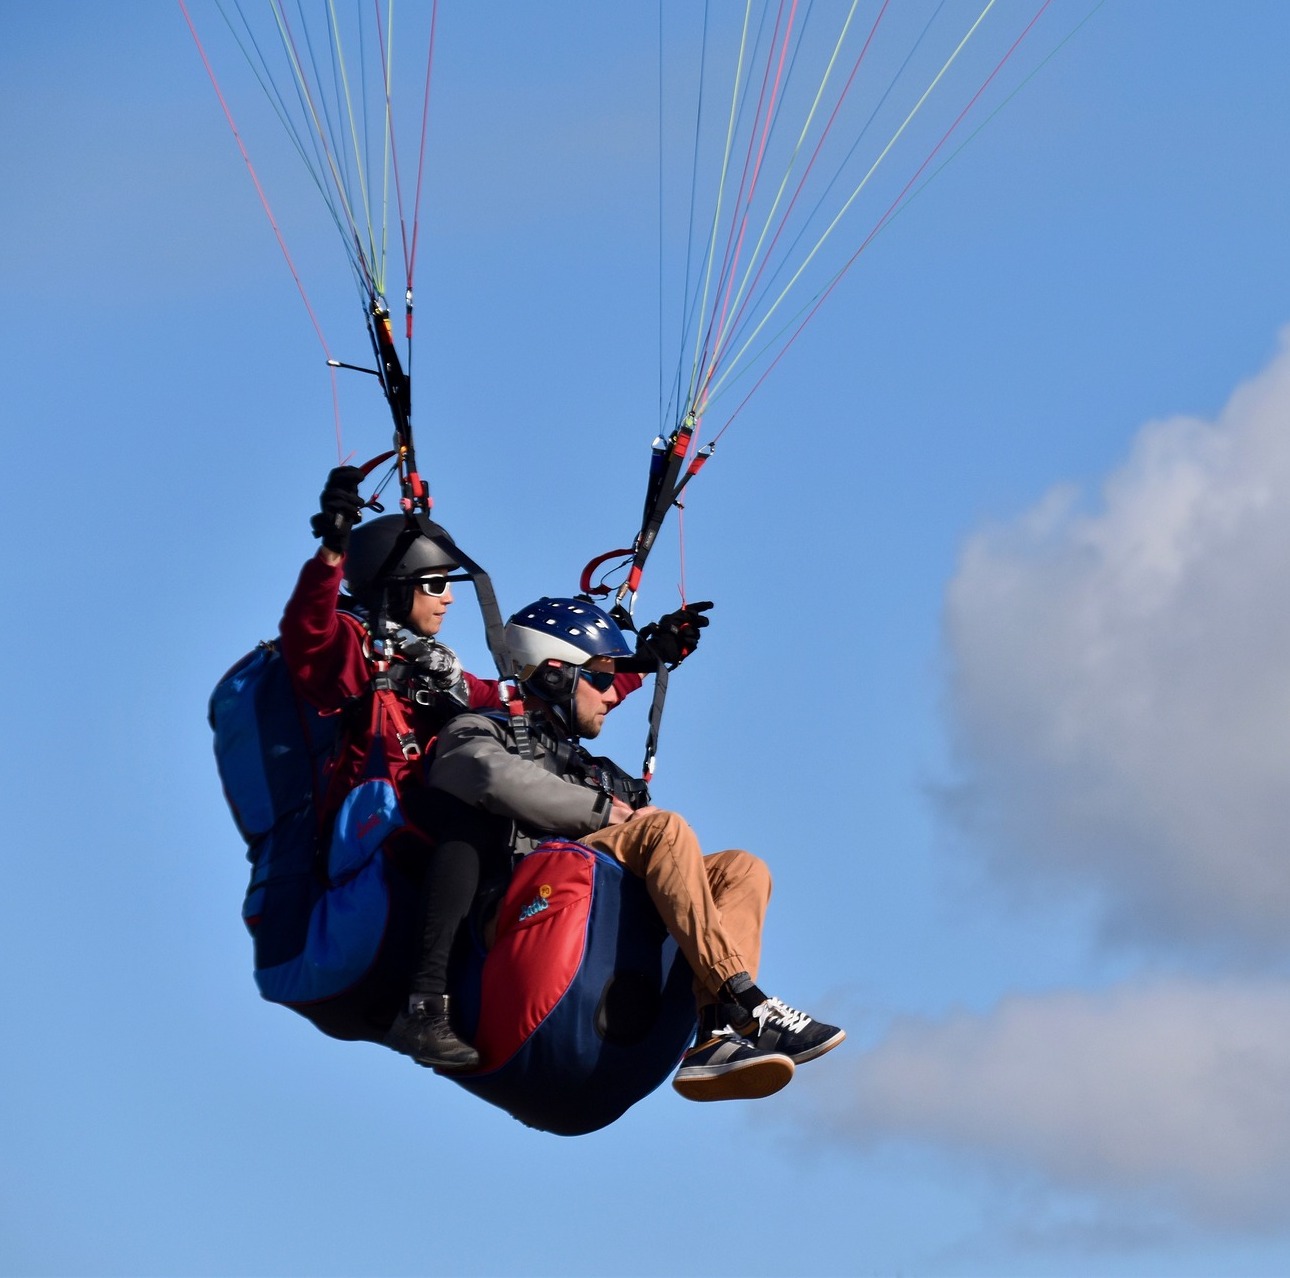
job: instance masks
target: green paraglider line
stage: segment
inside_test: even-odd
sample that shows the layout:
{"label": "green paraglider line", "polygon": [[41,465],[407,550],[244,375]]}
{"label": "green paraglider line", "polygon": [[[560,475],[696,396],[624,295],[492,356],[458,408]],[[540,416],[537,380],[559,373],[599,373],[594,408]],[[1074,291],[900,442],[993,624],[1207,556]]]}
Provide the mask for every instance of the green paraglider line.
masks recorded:
{"label": "green paraglider line", "polygon": [[[907,205],[985,128],[1094,15],[1107,0],[1099,0],[1093,7],[1021,81],[931,174],[925,177],[929,166],[961,124],[1051,5],[1052,0],[1043,0],[1024,27],[1011,43],[968,102],[960,111],[910,179],[904,184],[899,193],[883,213],[860,245],[828,282],[826,286],[757,353],[756,360],[760,361],[771,349],[776,352],[722,426],[696,457],[694,466],[670,492],[669,499],[661,500],[651,480],[651,494],[655,499],[652,515],[648,514],[636,541],[632,567],[627,583],[620,589],[620,600],[623,593],[629,591],[634,595],[639,586],[645,558],[652,548],[662,521],[673,504],[680,508],[679,497],[681,490],[690,480],[766,379],[791,347],[837,285],[859,256]],[[710,358],[709,372],[698,382],[692,382],[691,397],[685,418],[694,428],[711,407],[723,387],[727,388],[743,375],[734,373],[736,368],[743,360],[749,348],[805,268],[803,263],[767,313],[732,359],[724,374],[713,380],[720,353]],[[806,259],[808,263],[836,227],[842,216],[866,183],[874,168],[886,155],[940,80],[986,15],[994,6],[995,0],[988,0],[984,8],[952,54],[886,147],[862,182],[827,228]],[[718,209],[714,222],[714,238],[709,247],[707,280],[704,286],[705,297],[699,312],[706,310],[706,295],[711,285],[712,247],[715,243],[715,226],[720,220],[721,194],[729,168],[731,138],[728,133],[721,180],[718,186]],[[738,61],[735,96],[737,100],[744,75],[745,46],[747,42],[747,13]],[[746,296],[730,326],[735,329],[748,304]],[[729,296],[730,283],[723,269],[718,278],[727,280],[725,296]],[[684,599],[684,561],[680,588]],[[820,148],[818,143],[809,164],[813,164]],[[771,244],[777,241],[783,229],[782,223]],[[829,122],[830,126],[838,111],[836,106]],[[691,201],[691,219],[693,219],[693,187]],[[758,269],[758,276],[766,264],[764,260]],[[748,364],[745,370],[751,372],[755,364]],[[677,436],[675,431],[669,443],[675,443]],[[730,118],[733,122],[735,109],[732,105]],[[792,198],[795,203],[801,187],[800,182],[798,191]],[[789,334],[787,340],[779,344],[785,333]],[[708,35],[705,21],[705,43]],[[647,499],[647,512],[651,502]],[[687,257],[687,280],[689,272]]]}
{"label": "green paraglider line", "polygon": [[1089,11],[1020,82],[1003,99],[918,186],[900,208],[894,212],[881,229],[884,229],[927,189],[930,185],[977,137],[1078,33],[1109,0],[1098,0]]}
{"label": "green paraglider line", "polygon": [[[355,276],[377,365],[376,371],[393,417],[404,508],[431,508],[430,494],[416,470],[412,447],[410,375],[413,304],[413,281],[426,146],[437,0],[432,4],[416,172],[417,182],[411,229],[407,224],[394,132],[392,88],[393,68],[393,1],[373,0],[383,105],[380,141],[384,160],[379,193],[363,161],[368,124],[357,117],[350,60],[346,58],[340,13],[334,0],[326,2],[327,53],[319,53],[298,0],[299,25],[288,11],[288,0],[267,0],[299,110],[290,111],[240,0],[232,0],[240,28],[220,0],[215,0],[220,13],[318,189],[340,234]],[[350,366],[332,358],[321,328],[213,70],[185,1],[179,0],[184,16],[323,348],[332,380],[338,454],[343,456],[336,368]],[[390,180],[397,205],[406,278],[404,319],[405,359],[395,352],[384,295]],[[358,18],[359,70],[367,84],[363,18]],[[384,214],[380,231],[373,225],[373,199],[378,193]],[[330,56],[330,92],[318,58]]]}
{"label": "green paraglider line", "polygon": [[[913,120],[920,111],[996,2],[989,0],[986,6],[875,160],[788,282],[783,290],[737,352],[732,356],[726,372],[717,380],[708,377],[705,388],[715,392],[719,389],[797,282]],[[896,208],[936,153],[973,105],[1052,0],[1044,0],[1044,4],[967,105],[958,116],[911,181],[904,187],[892,206]],[[870,234],[834,279],[820,300],[827,296],[840,278],[872,239],[876,231]],[[879,227],[891,212],[890,208],[879,221]],[[806,322],[815,314],[818,306],[811,309]]]}
{"label": "green paraglider line", "polygon": [[[856,7],[854,3],[840,34],[823,81],[822,80],[773,204],[766,217],[759,240],[739,291],[741,302],[727,329],[721,348],[712,360],[715,367],[735,338],[744,318],[760,298],[757,287],[766,268],[770,264],[776,248],[837,119],[844,103],[866,58],[890,4],[890,0],[884,1],[871,26],[869,32],[799,180],[791,198],[768,245],[761,251],[766,235],[775,219],[775,214],[818,104],[823,95]],[[773,273],[769,282],[773,282],[782,266]]]}
{"label": "green paraglider line", "polygon": [[[969,113],[1051,4],[1053,0],[1044,0],[1025,27],[1015,39],[915,172],[881,216],[861,244],[833,276],[827,285],[805,309],[805,316],[794,328],[792,320],[780,333],[792,328],[792,334],[761,373],[712,440],[718,442],[761,385],[796,341],[800,334],[859,256],[906,205],[914,188],[924,189],[935,173],[918,185],[930,164]],[[706,411],[723,387],[731,380],[733,372],[762,328],[793,285],[792,280],[730,362],[724,375],[711,386],[711,397],[703,403]],[[1038,71],[1038,66],[1008,96],[957,150],[955,155],[985,127]],[[1040,68],[1082,27],[1105,0],[1099,0],[1099,4],[1040,62]],[[839,214],[812,251],[813,255],[837,224]],[[774,348],[779,339],[774,337],[762,351]],[[805,262],[792,279],[797,280],[805,266]],[[943,163],[935,172],[945,168]],[[884,153],[890,149],[890,142]]]}
{"label": "green paraglider line", "polygon": [[[724,328],[740,259],[753,199],[756,193],[773,120],[783,84],[784,68],[791,42],[797,5],[794,1],[780,42],[779,38],[780,22],[778,17],[771,39],[772,55],[767,61],[754,117],[760,123],[751,130],[738,189],[734,197],[735,215],[732,219],[718,279],[725,281],[719,311],[714,310],[704,340],[704,362],[706,370],[699,379],[697,397],[702,398],[722,349]],[[774,66],[774,77],[767,100],[767,86]],[[778,44],[778,58],[773,54]]]}

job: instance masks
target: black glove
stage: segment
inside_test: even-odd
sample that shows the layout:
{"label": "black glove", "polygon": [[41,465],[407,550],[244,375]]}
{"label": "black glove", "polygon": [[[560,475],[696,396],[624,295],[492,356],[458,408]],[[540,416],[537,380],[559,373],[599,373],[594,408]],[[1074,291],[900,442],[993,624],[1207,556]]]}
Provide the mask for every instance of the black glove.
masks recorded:
{"label": "black glove", "polygon": [[709,625],[709,618],[702,614],[713,606],[712,602],[705,601],[692,604],[664,616],[658,621],[647,626],[639,633],[636,653],[638,658],[651,654],[666,665],[669,670],[674,669],[697,647],[702,629]]}
{"label": "black glove", "polygon": [[361,512],[365,504],[359,493],[359,486],[365,477],[363,470],[353,466],[339,466],[330,472],[320,498],[320,511],[311,518],[311,526],[314,536],[321,539],[323,546],[334,553],[344,555],[347,551],[351,529],[361,518]]}

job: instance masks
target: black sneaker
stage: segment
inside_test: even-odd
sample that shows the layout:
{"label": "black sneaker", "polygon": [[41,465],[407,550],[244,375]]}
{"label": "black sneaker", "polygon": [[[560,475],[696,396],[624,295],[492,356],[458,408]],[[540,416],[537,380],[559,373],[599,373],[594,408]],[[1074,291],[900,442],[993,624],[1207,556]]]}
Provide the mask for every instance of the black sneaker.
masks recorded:
{"label": "black sneaker", "polygon": [[413,1058],[416,1062],[446,1074],[468,1072],[480,1066],[479,1051],[458,1036],[451,1025],[448,1014],[448,996],[430,998],[397,1017],[386,1038],[386,1045]]}
{"label": "black sneaker", "polygon": [[774,1052],[763,1051],[729,1027],[715,1029],[711,1036],[687,1051],[673,1079],[673,1088],[685,1098],[696,1101],[711,1101],[760,1098],[773,1094],[788,1084],[794,1074],[794,1064],[787,1056]]}
{"label": "black sneaker", "polygon": [[797,1064],[815,1059],[840,1044],[846,1037],[845,1031],[837,1027],[819,1022],[802,1012],[795,1010],[776,998],[768,998],[749,1013],[742,1014],[751,1018],[745,1023],[735,1020],[735,1028],[761,1051],[784,1054]]}

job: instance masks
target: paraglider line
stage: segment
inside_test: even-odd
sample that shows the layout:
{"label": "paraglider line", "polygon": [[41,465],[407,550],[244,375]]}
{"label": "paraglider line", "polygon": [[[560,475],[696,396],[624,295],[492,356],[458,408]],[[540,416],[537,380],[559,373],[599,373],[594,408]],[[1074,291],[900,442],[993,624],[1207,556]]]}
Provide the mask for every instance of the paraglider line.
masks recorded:
{"label": "paraglider line", "polygon": [[[753,257],[761,259],[751,283],[746,279],[740,290],[743,299],[727,330],[727,335],[713,358],[714,368],[733,344],[750,307],[757,299],[757,287],[781,237],[845,101],[863,64],[890,3],[884,0],[829,117],[822,130],[816,145],[770,242],[763,254],[759,243]],[[854,4],[837,42],[840,48],[855,9]],[[777,206],[789,177],[787,173],[776,197]],[[763,238],[774,217],[773,206],[762,234]],[[819,94],[823,93],[829,75],[826,71],[825,81],[821,84]],[[811,124],[809,116],[802,130],[802,137]]]}
{"label": "paraglider line", "polygon": [[[329,365],[332,357],[316,313],[309,299],[259,178],[193,22],[185,0],[177,0],[211,83],[278,243]],[[336,439],[338,456],[344,455],[338,390],[334,367],[330,371]]]}
{"label": "paraglider line", "polygon": [[1098,0],[1091,9],[1025,77],[936,168],[910,196],[892,218],[888,220],[888,224],[928,187],[937,176],[965,150],[971,143],[1029,84],[1035,77],[1094,16],[1108,1]]}
{"label": "paraglider line", "polygon": [[[782,81],[783,69],[792,33],[797,3],[793,0],[781,44],[779,35],[785,4],[781,1],[769,43],[768,53],[738,188],[735,194],[730,225],[718,278],[725,281],[719,308],[714,308],[703,341],[703,357],[699,364],[707,366],[697,385],[696,398],[701,397],[715,370],[715,349],[720,347],[721,337],[746,230],[749,211],[755,193]],[[767,101],[767,85],[770,84],[770,97]]]}
{"label": "paraglider line", "polygon": [[911,190],[947,141],[1017,49],[1053,1],[1045,0],[1027,25],[1014,41],[912,176],[863,241],[822,292],[787,342],[763,372],[714,438],[714,443],[719,440],[767,377],[795,342],[803,330],[860,255],[895,215]]}
{"label": "paraglider line", "polygon": [[418,163],[413,214],[411,246],[406,265],[408,291],[412,288],[417,248],[419,227],[419,213],[423,184],[423,175],[428,133],[428,118],[435,40],[437,24],[438,0],[432,0],[430,29],[424,86],[421,131],[418,154]]}

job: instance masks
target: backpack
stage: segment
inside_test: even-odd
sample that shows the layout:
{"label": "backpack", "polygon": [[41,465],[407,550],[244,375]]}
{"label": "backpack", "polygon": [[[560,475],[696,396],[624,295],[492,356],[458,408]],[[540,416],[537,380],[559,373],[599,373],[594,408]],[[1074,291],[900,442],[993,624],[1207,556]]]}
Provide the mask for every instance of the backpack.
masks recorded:
{"label": "backpack", "polygon": [[384,854],[383,840],[405,824],[390,778],[375,772],[347,795],[329,830],[323,830],[319,812],[329,765],[340,745],[344,715],[320,713],[298,696],[276,644],[263,642],[232,667],[213,689],[208,712],[217,766],[229,808],[246,845],[251,874],[241,913],[253,943],[255,981],[263,999],[293,1008],[335,1038],[381,1040],[404,995],[399,976],[407,971],[415,935],[415,891],[408,891]]}

